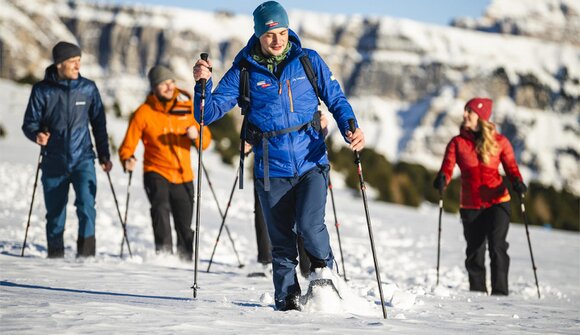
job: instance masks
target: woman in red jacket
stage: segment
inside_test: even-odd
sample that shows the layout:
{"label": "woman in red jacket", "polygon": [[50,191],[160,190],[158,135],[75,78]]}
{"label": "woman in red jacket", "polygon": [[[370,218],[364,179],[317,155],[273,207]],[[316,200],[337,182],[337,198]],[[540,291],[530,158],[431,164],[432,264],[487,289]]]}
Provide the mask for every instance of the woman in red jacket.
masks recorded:
{"label": "woman in red jacket", "polygon": [[485,98],[473,98],[465,105],[460,133],[451,140],[447,146],[441,168],[434,182],[434,187],[441,192],[451,179],[455,163],[459,166],[461,173],[461,189],[460,212],[467,244],[465,264],[469,278],[470,290],[487,292],[485,261],[486,239],[488,243],[491,262],[491,275],[492,295],[508,295],[508,281],[509,259],[507,251],[509,245],[506,240],[510,219],[510,196],[498,169],[501,163],[515,190],[520,194],[526,193],[527,188],[523,181],[514,156],[513,149],[507,138],[496,131],[494,124],[489,121],[492,110],[492,100]]}

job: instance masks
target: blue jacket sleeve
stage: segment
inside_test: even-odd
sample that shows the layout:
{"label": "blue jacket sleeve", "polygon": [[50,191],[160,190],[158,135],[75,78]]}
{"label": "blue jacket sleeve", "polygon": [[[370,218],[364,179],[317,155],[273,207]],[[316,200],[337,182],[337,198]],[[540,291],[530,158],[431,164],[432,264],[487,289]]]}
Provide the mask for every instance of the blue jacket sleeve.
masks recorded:
{"label": "blue jacket sleeve", "polygon": [[349,128],[348,119],[355,119],[355,126],[359,127],[352,107],[348,101],[337,80],[335,79],[327,65],[316,51],[310,50],[307,51],[312,62],[314,70],[318,75],[318,80],[319,94],[321,99],[326,105],[336,121],[340,131],[344,137],[346,132]]}
{"label": "blue jacket sleeve", "polygon": [[36,136],[43,126],[42,121],[43,116],[42,113],[44,107],[44,103],[42,99],[42,96],[39,91],[38,86],[34,85],[32,89],[31,93],[25,113],[22,128],[23,132],[27,138],[36,143]]}
{"label": "blue jacket sleeve", "polygon": [[[239,90],[239,82],[240,70],[235,66],[234,66],[228,70],[224,76],[219,82],[216,88],[212,93],[213,80],[210,78],[206,85],[204,119],[204,124],[208,125],[217,120],[223,117],[225,113],[229,112],[238,102]],[[200,102],[201,104],[201,85],[198,81],[195,86],[194,109],[194,115],[196,120],[201,124]]]}
{"label": "blue jacket sleeve", "polygon": [[110,160],[110,156],[107,131],[106,126],[106,118],[102,101],[97,87],[93,84],[92,103],[89,112],[90,121],[99,161],[101,164]]}

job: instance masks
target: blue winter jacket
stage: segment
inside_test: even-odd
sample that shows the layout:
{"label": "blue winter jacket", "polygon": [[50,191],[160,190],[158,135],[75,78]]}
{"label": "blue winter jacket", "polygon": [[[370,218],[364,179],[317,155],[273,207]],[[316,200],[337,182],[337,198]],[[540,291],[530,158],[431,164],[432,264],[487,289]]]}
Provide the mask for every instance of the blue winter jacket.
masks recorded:
{"label": "blue winter jacket", "polygon": [[105,113],[99,92],[94,82],[80,76],[75,80],[58,80],[56,67],[52,65],[46,69],[44,79],[33,86],[24,118],[22,129],[27,138],[35,142],[37,133],[46,127],[50,133],[49,141],[43,151],[42,169],[45,176],[56,176],[71,172],[74,167],[83,160],[95,158],[89,128],[89,122],[95,139],[99,160],[102,164],[110,159]]}
{"label": "blue winter jacket", "polygon": [[[355,119],[354,113],[338,83],[318,53],[309,49],[302,49],[298,36],[289,29],[289,41],[292,45],[286,60],[281,64],[283,68],[279,79],[264,66],[253,60],[249,52],[259,40],[254,35],[234,59],[233,65],[226,73],[212,94],[212,80],[207,81],[204,117],[204,123],[208,124],[219,119],[238,103],[240,76],[240,61],[244,58],[249,62],[250,102],[248,121],[264,132],[276,131],[304,124],[312,120],[314,114],[318,109],[318,100],[312,86],[307,77],[299,58],[302,54],[307,54],[318,77],[318,88],[320,97],[333,115],[343,136],[348,129],[348,119]],[[300,176],[317,166],[329,164],[323,135],[310,126],[305,130],[292,132],[267,139],[269,162],[264,162],[262,145],[254,145],[255,169],[255,177],[264,178],[264,164],[269,163],[269,177],[285,177]],[[198,82],[195,87],[195,117],[200,122],[200,102],[201,86]]]}

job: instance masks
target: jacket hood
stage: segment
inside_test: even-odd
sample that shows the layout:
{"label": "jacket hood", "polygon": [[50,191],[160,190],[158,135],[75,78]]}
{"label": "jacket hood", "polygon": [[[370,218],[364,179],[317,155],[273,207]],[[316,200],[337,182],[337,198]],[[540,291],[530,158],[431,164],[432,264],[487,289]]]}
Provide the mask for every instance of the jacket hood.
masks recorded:
{"label": "jacket hood", "polygon": [[474,141],[475,141],[476,135],[476,133],[462,126],[460,128],[460,136],[469,140]]}
{"label": "jacket hood", "polygon": [[[254,62],[250,54],[250,52],[254,46],[258,43],[259,45],[259,39],[253,33],[251,37],[248,41],[246,45],[236,56],[233,63],[237,64],[244,58],[253,62]],[[289,36],[288,41],[294,45],[290,50],[288,54],[289,58],[302,54],[302,49],[301,42],[297,34],[292,30],[288,28]]]}
{"label": "jacket hood", "polygon": [[[462,126],[460,126],[460,136],[472,141],[475,141],[476,138],[478,133],[466,128]],[[494,132],[494,133],[496,137],[499,135],[495,126],[495,124],[492,124],[495,131]]]}
{"label": "jacket hood", "polygon": [[176,88],[173,96],[169,101],[165,102],[160,101],[156,95],[152,91],[147,97],[145,103],[151,107],[154,110],[159,112],[168,113],[181,102],[186,101],[191,101],[192,99],[191,95],[188,92],[178,88]]}
{"label": "jacket hood", "polygon": [[82,77],[79,72],[79,75],[77,79],[72,80],[62,79],[64,80],[59,80],[58,76],[58,72],[55,64],[52,64],[45,69],[45,73],[44,80],[56,85],[64,86],[64,87],[68,86],[68,82],[70,81],[71,88],[72,87],[76,87],[80,81]]}

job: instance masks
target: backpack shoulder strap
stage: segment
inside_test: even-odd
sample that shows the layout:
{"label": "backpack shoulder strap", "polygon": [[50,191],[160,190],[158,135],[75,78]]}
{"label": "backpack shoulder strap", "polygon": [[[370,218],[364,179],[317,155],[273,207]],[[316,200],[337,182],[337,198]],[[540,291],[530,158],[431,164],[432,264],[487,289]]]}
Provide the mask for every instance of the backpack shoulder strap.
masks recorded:
{"label": "backpack shoulder strap", "polygon": [[314,70],[312,64],[312,63],[308,54],[304,54],[299,58],[302,65],[303,67],[308,79],[310,82],[318,99],[318,104],[320,105],[319,93],[318,88],[318,78],[317,74]]}
{"label": "backpack shoulder strap", "polygon": [[239,173],[239,188],[243,190],[243,179],[245,151],[245,147],[247,127],[247,116],[250,106],[250,89],[249,74],[248,70],[251,65],[247,59],[243,58],[239,63],[240,71],[239,93],[238,100],[238,105],[240,106],[243,119],[240,134],[240,153],[238,173]]}
{"label": "backpack shoulder strap", "polygon": [[238,104],[242,111],[242,115],[246,115],[250,106],[250,91],[249,74],[248,70],[250,66],[248,60],[244,58],[239,62],[240,72],[239,94],[238,99]]}

